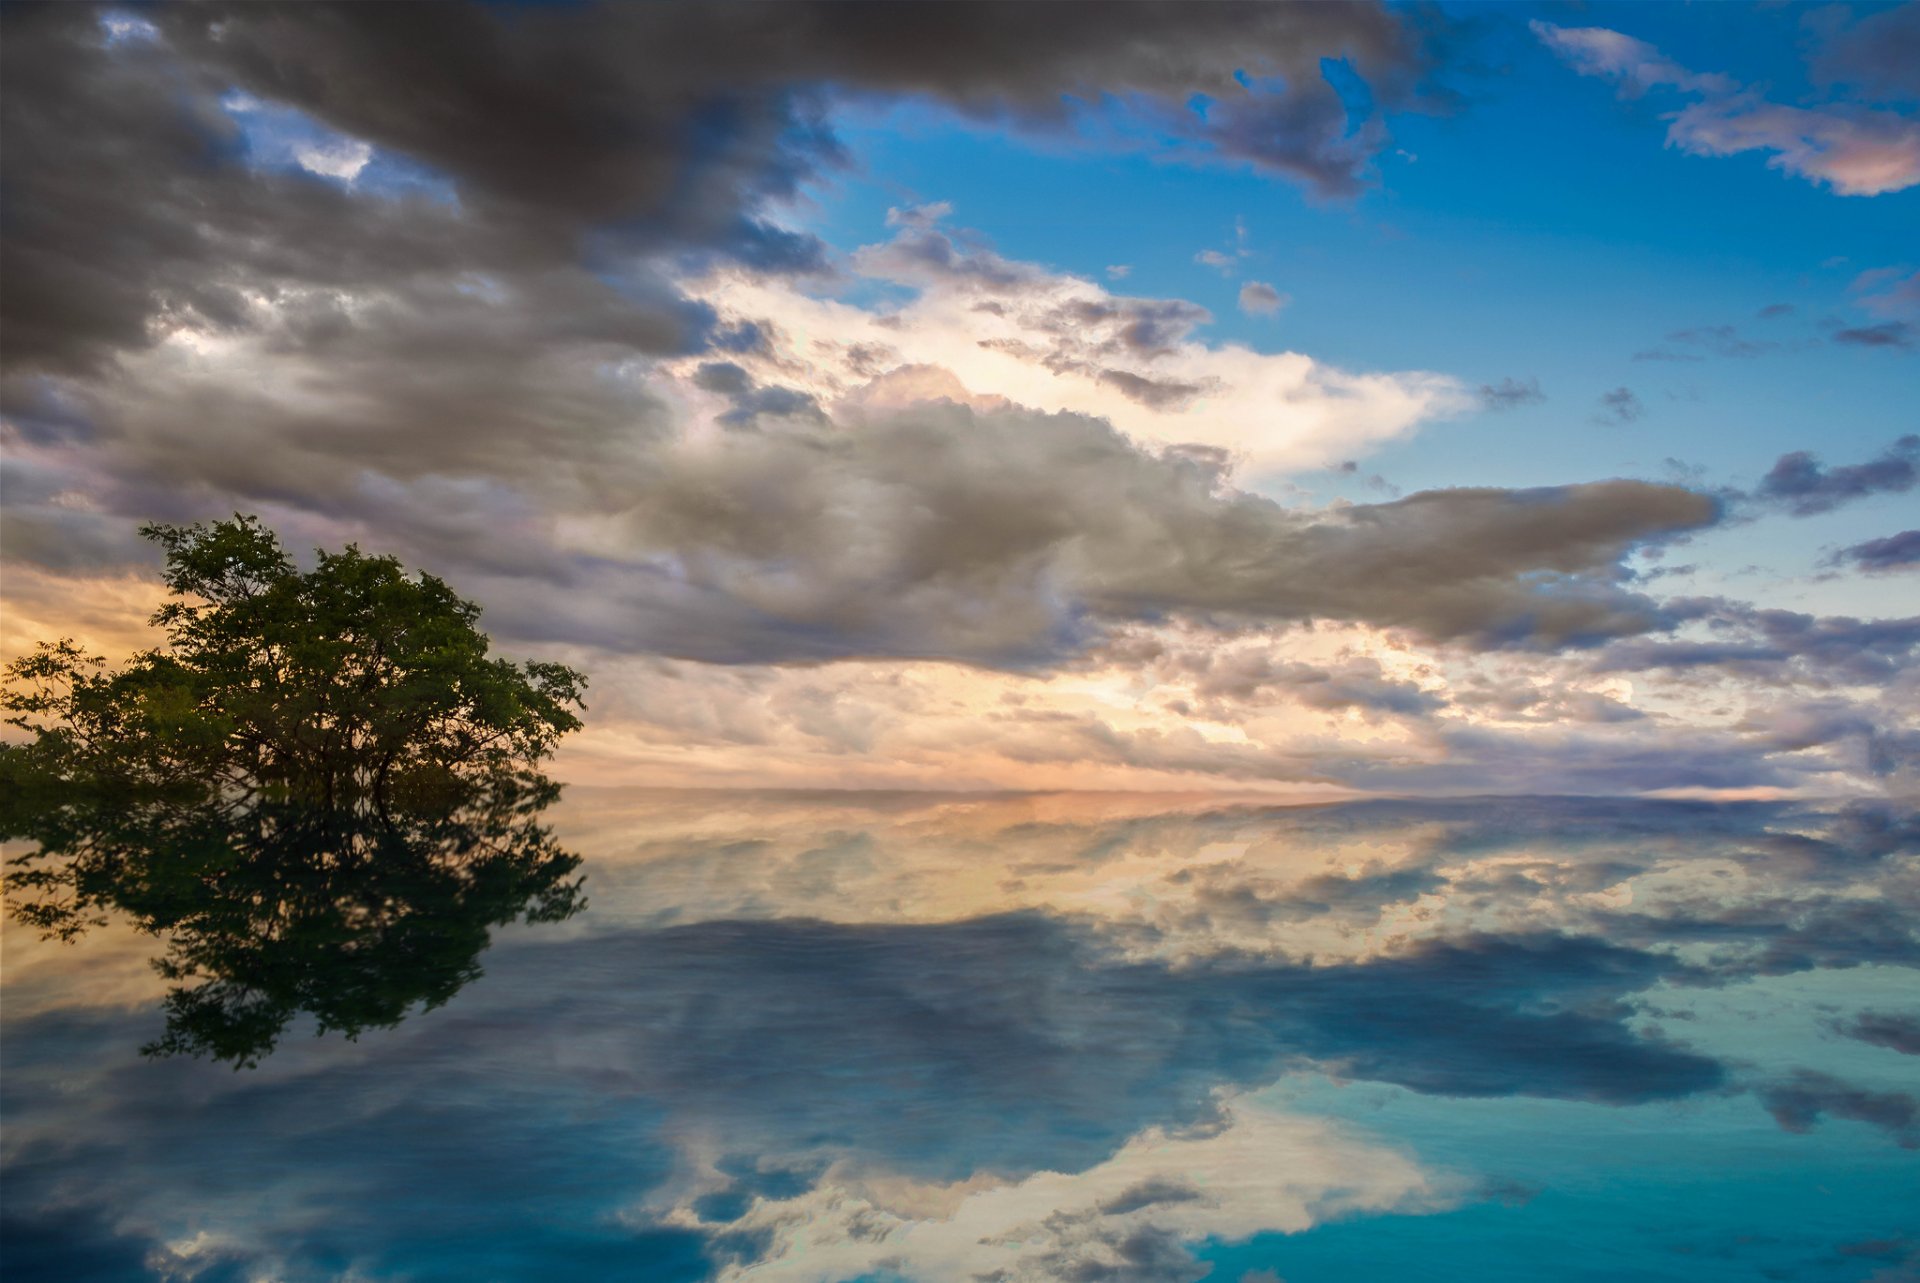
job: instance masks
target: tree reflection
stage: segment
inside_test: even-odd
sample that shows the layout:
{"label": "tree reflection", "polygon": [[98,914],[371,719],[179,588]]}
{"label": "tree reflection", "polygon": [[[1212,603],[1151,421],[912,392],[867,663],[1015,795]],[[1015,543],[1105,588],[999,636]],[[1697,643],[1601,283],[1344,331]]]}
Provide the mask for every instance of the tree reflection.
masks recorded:
{"label": "tree reflection", "polygon": [[6,882],[13,916],[51,936],[71,939],[117,910],[167,943],[155,966],[170,982],[165,1035],[146,1049],[256,1064],[299,1012],[348,1035],[398,1022],[415,1005],[438,1006],[475,977],[492,928],[517,919],[554,922],[582,908],[577,857],[560,849],[538,819],[560,788],[536,768],[579,723],[583,675],[560,664],[493,659],[475,607],[438,580],[350,547],[303,573],[258,521],[242,517],[210,526],[146,528],[166,553],[169,600],[152,618],[167,642],[114,671],[66,639],[9,664],[0,702],[28,742],[0,745],[0,838],[37,844],[11,860]]}
{"label": "tree reflection", "polygon": [[204,1055],[245,1067],[258,1063],[301,1012],[346,1036],[399,1023],[412,1009],[437,1007],[478,976],[492,928],[517,920],[552,923],[583,907],[578,857],[560,848],[536,817],[557,791],[552,785],[511,783],[448,798],[444,780],[395,789],[385,804],[317,806],[293,800],[265,800],[234,808],[205,798],[73,798],[61,809],[75,856],[62,866],[15,873],[16,916],[70,936],[115,909],[167,943],[153,965],[172,985],[164,1001],[167,1029],[146,1053]]}

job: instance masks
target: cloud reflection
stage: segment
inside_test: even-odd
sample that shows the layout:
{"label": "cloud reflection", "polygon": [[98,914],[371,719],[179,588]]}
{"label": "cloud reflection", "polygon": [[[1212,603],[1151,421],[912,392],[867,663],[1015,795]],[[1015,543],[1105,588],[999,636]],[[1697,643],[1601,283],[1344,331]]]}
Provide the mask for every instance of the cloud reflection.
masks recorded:
{"label": "cloud reflection", "polygon": [[5,1047],[8,1187],[39,1277],[83,1277],[82,1260],[138,1250],[150,1277],[495,1278],[636,1271],[648,1278],[1198,1279],[1207,1245],[1354,1215],[1441,1211],[1481,1186],[1380,1136],[1290,1110],[1267,1089],[1290,1074],[1394,1085],[1425,1096],[1644,1106],[1754,1087],[1751,1114],[1845,1139],[1860,1119],[1904,1135],[1896,1091],[1820,1071],[1758,1078],[1707,1039],[1684,1045],[1647,1022],[1648,1001],[1781,972],[1910,959],[1915,840],[1901,816],[1783,806],[1538,799],[1281,808],[1145,799],[619,795],[582,791],[562,835],[588,853],[595,908],[572,923],[506,933],[480,980],[442,1008],[357,1042],[295,1041],[247,1076],[133,1058],[158,1013],[72,1001],[10,1012]]}

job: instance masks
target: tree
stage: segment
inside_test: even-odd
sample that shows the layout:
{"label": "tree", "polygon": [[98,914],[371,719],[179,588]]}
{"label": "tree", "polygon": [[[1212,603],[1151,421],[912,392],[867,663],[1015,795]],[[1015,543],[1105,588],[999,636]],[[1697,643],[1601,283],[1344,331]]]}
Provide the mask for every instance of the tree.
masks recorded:
{"label": "tree", "polygon": [[348,1035],[398,1022],[416,1003],[437,1006],[474,977],[493,925],[564,918],[582,907],[577,857],[559,848],[537,818],[560,791],[538,768],[564,735],[578,728],[584,676],[560,664],[490,659],[477,608],[439,580],[349,546],[303,574],[256,518],[239,517],[207,526],[143,528],[164,551],[170,600],[151,618],[166,640],[114,672],[64,639],[10,664],[2,703],[29,741],[0,747],[0,838],[34,842],[5,877],[12,915],[51,936],[72,939],[118,910],[168,944],[154,965],[174,986],[166,1000],[168,1031],[149,1053],[194,1052],[251,1065],[302,1010]]}

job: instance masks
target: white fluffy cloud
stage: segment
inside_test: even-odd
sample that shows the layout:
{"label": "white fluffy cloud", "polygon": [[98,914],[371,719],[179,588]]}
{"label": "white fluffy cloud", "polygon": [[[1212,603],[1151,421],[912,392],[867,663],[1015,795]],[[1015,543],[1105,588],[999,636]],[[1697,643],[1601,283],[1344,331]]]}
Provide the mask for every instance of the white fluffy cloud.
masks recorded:
{"label": "white fluffy cloud", "polygon": [[[1138,441],[1154,444],[1195,444],[1222,449],[1239,462],[1242,482],[1334,463],[1473,406],[1466,389],[1450,376],[1426,371],[1367,373],[1344,370],[1299,352],[1263,353],[1239,344],[1208,342],[1201,333],[1210,314],[1190,301],[1117,295],[1094,281],[1001,256],[939,226],[944,205],[896,213],[894,239],[856,251],[850,263],[862,286],[911,291],[898,305],[865,305],[807,294],[787,279],[726,270],[690,287],[733,323],[756,326],[765,346],[733,358],[760,381],[799,389],[826,403],[849,395],[886,369],[917,365],[947,371],[968,395],[1004,397],[1023,406],[1101,416]],[[1276,310],[1286,300],[1269,286],[1243,302],[1255,310]]]}

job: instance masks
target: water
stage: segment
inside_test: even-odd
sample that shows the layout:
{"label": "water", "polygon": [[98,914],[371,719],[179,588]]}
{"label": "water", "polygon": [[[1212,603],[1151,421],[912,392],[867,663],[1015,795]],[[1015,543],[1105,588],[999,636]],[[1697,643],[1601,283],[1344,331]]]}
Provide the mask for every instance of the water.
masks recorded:
{"label": "water", "polygon": [[1912,1280],[1920,1268],[1920,835],[1910,815],[1863,807],[1512,798],[1291,807],[1165,797],[571,791],[556,815],[561,839],[583,855],[589,908],[564,922],[498,927],[473,979],[441,1005],[348,1039],[301,1016],[256,1067],[141,1054],[165,1029],[157,941],[120,925],[61,946],[7,926],[4,1019],[6,1271],[10,1279],[662,1280],[1343,1283],[1359,1280]]}

